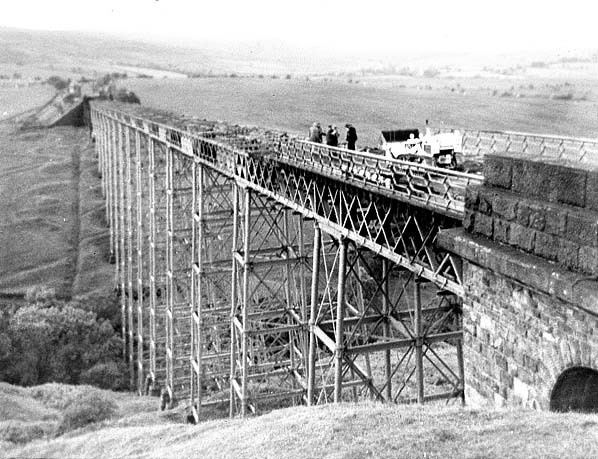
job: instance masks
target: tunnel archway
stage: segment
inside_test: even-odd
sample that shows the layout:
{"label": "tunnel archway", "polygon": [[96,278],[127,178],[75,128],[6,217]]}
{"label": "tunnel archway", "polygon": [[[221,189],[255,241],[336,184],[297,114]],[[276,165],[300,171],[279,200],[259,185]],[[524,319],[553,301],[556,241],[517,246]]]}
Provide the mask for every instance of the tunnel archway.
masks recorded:
{"label": "tunnel archway", "polygon": [[550,410],[558,412],[576,411],[579,412],[598,412],[598,371],[587,367],[574,367],[563,372],[558,378],[551,393],[550,404]]}

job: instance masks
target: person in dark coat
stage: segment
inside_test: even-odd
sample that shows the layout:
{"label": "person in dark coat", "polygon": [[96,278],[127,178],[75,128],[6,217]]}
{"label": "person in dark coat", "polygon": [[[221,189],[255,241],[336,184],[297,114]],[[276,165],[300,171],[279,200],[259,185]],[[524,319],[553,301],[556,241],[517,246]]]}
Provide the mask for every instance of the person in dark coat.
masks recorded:
{"label": "person in dark coat", "polygon": [[329,124],[326,134],[326,144],[329,146],[337,147],[338,146],[338,142],[339,134],[337,129],[336,126],[330,125]]}
{"label": "person in dark coat", "polygon": [[356,141],[358,139],[355,128],[352,124],[348,123],[345,126],[347,129],[346,139],[347,143],[347,148],[350,150],[355,150]]}
{"label": "person in dark coat", "polygon": [[321,128],[320,123],[314,122],[312,126],[309,131],[309,141],[318,143],[322,143],[322,137],[323,133]]}

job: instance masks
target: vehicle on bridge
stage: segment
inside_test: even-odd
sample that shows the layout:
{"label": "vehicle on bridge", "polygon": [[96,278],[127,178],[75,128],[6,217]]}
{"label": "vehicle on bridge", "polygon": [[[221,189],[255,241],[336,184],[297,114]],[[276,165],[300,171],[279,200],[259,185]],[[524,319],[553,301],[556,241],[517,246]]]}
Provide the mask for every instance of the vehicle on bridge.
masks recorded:
{"label": "vehicle on bridge", "polygon": [[390,158],[421,163],[432,166],[451,169],[455,169],[457,165],[456,153],[462,153],[462,134],[458,131],[436,134],[432,134],[427,126],[424,134],[421,137],[419,129],[407,129],[385,130],[381,131],[379,150],[383,151],[385,156]]}

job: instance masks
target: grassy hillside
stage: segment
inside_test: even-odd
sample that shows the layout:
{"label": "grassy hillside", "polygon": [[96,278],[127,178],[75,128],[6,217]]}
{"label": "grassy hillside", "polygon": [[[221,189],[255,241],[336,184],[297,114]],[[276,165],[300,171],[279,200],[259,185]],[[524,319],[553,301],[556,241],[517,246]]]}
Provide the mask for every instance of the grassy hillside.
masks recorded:
{"label": "grassy hillside", "polygon": [[326,47],[292,46],[280,40],[267,40],[232,42],[205,41],[187,42],[183,44],[151,42],[119,38],[115,36],[76,32],[36,31],[0,27],[0,75],[12,76],[15,72],[27,77],[46,78],[54,73],[72,77],[78,74],[124,70],[133,75],[139,67],[139,73],[151,73],[150,68],[181,72],[187,74],[242,74],[283,76],[287,74],[301,75],[360,74],[363,70],[370,74],[421,74],[426,70],[434,74],[460,77],[490,75],[501,78],[511,76],[518,79],[526,76],[541,77],[586,78],[593,81],[598,64],[598,52],[572,49],[565,57],[549,53],[522,52],[496,55],[484,53],[474,54],[457,51],[449,53],[431,52],[419,52],[416,48],[410,52],[383,52],[377,49],[332,54]]}
{"label": "grassy hillside", "polygon": [[[4,444],[0,457],[129,457],[280,458],[304,458],[308,457],[347,458],[379,457],[398,458],[469,458],[596,457],[598,453],[598,415],[540,413],[531,411],[485,410],[456,407],[396,406],[369,403],[290,408],[246,420],[236,419],[206,421],[196,426],[175,424],[181,417],[150,413],[150,400],[114,395],[122,407],[114,418],[55,439],[34,441],[26,445]],[[28,409],[43,415],[47,409],[42,403]]]}
{"label": "grassy hillside", "polygon": [[[84,385],[76,386],[52,383],[26,388],[0,382],[0,457],[5,457],[4,447],[12,447],[42,438],[52,438],[58,435],[68,435],[70,431],[83,428],[89,429],[90,422],[101,421],[104,416],[95,408],[110,408],[106,422],[112,425],[119,425],[125,417],[128,423],[142,424],[149,413],[152,423],[160,423],[167,424],[177,418],[171,414],[158,416],[156,412],[157,404],[156,398],[138,397],[131,394],[111,392]],[[81,417],[80,412],[73,416],[74,410],[84,411],[88,418]],[[77,417],[78,426],[71,423]],[[90,400],[94,406],[89,405]]]}
{"label": "grassy hillside", "polygon": [[38,85],[26,88],[0,87],[0,121],[17,116],[22,113],[33,109],[43,105],[51,99],[55,92],[53,87],[45,85]]}
{"label": "grassy hillside", "polygon": [[107,231],[104,218],[104,200],[100,193],[93,147],[89,140],[88,132],[83,129],[58,128],[47,131],[18,132],[12,124],[2,123],[0,127],[0,140],[2,185],[0,189],[0,212],[4,217],[0,227],[0,293],[21,294],[33,286],[53,288],[60,299],[90,294],[106,296],[111,295],[112,266],[107,263]]}
{"label": "grassy hillside", "polygon": [[67,32],[34,31],[4,28],[0,28],[0,73],[11,76],[15,71],[25,77],[40,76],[44,78],[56,73],[66,76],[118,70],[134,74],[137,66],[140,73],[151,73],[147,69],[160,69],[190,73],[204,73],[227,74],[231,72],[259,74],[314,73],[354,70],[370,65],[369,59],[354,60],[287,47],[279,42],[230,44],[218,43],[194,43],[186,46],[129,40],[107,35]]}

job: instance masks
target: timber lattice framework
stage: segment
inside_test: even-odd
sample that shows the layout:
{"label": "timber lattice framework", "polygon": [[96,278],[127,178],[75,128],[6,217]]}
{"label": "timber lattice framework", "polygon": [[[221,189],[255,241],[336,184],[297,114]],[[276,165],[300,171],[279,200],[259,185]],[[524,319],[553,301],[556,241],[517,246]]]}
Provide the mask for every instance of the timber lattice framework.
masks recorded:
{"label": "timber lattice framework", "polygon": [[90,112],[110,231],[111,256],[116,264],[115,283],[121,298],[124,357],[128,359],[132,385],[142,394],[159,387],[173,400],[188,400],[196,420],[205,405],[228,402],[231,415],[262,411],[273,407],[367,398],[397,402],[449,399],[464,400],[461,309],[461,259],[435,247],[438,230],[461,225],[466,186],[481,183],[481,177],[315,144],[278,132],[178,117],[144,108],[92,102]]}

